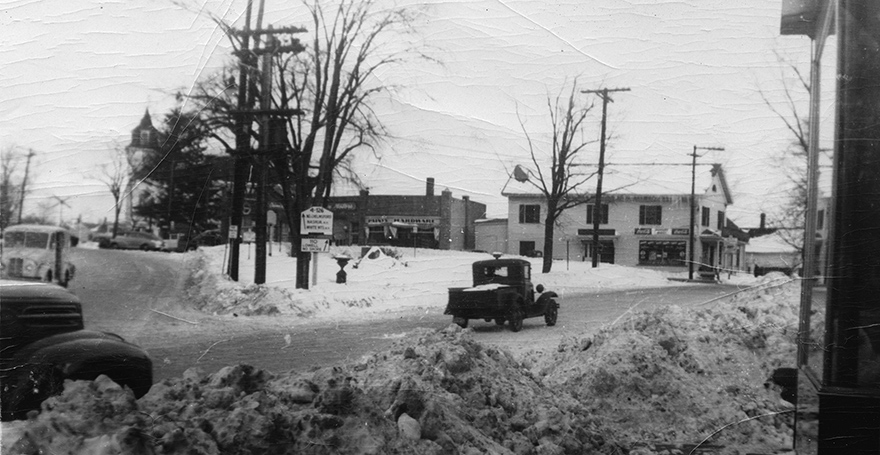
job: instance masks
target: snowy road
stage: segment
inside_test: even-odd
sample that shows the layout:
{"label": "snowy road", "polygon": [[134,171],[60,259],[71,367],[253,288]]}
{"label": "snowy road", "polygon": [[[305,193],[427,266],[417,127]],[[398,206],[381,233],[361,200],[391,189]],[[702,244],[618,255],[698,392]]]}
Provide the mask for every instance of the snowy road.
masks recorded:
{"label": "snowy road", "polygon": [[[451,322],[450,317],[442,315],[442,308],[409,311],[387,315],[380,319],[350,323],[343,321],[312,321],[294,320],[283,317],[247,317],[211,316],[186,308],[185,301],[179,294],[182,282],[182,255],[122,251],[80,250],[78,254],[82,272],[72,288],[83,300],[87,327],[115,332],[146,348],[154,360],[154,373],[157,380],[178,376],[190,367],[199,367],[210,373],[229,364],[246,363],[275,372],[306,369],[356,359],[369,352],[387,347],[417,327],[442,328]],[[471,325],[479,341],[499,345],[519,354],[532,349],[552,351],[564,337],[594,332],[604,325],[624,322],[630,313],[665,305],[697,305],[735,291],[735,285],[690,284],[678,287],[585,293],[570,293],[562,298],[558,326],[546,328],[542,318],[527,319],[520,333],[512,333],[507,327],[473,320]]]}

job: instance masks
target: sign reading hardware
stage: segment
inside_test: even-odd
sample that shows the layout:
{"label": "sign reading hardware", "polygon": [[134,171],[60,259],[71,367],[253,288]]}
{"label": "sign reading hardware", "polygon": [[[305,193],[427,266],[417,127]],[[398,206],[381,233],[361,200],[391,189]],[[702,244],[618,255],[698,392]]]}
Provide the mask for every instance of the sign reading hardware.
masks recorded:
{"label": "sign reading hardware", "polygon": [[322,207],[311,207],[301,213],[301,234],[307,235],[309,234],[328,235],[332,235],[333,231],[333,213]]}
{"label": "sign reading hardware", "polygon": [[325,252],[329,251],[329,239],[303,238],[301,241],[301,252]]}
{"label": "sign reading hardware", "polygon": [[440,218],[435,216],[370,216],[366,218],[367,224],[371,224],[373,225],[391,223],[414,225],[440,225]]}

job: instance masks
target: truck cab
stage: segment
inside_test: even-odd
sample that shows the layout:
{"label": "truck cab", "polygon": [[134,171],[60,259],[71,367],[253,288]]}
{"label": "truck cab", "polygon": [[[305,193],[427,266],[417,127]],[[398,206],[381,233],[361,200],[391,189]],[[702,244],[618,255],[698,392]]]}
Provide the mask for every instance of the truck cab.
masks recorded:
{"label": "truck cab", "polygon": [[4,278],[22,280],[32,280],[53,283],[66,287],[75,275],[75,267],[70,260],[70,250],[72,246],[71,235],[66,229],[56,226],[23,224],[7,227],[3,233],[3,242],[0,248],[0,277]]}

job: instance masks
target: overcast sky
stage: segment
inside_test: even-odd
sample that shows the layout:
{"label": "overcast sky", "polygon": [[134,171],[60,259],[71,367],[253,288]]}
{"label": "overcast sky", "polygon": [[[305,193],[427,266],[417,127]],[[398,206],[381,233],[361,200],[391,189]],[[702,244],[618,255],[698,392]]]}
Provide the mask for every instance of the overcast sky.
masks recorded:
{"label": "overcast sky", "polygon": [[[778,62],[775,52],[797,61],[807,75],[810,41],[806,38],[779,36],[780,2],[762,0],[606,0],[602,2],[526,0],[434,0],[426,2],[406,1],[425,11],[418,25],[426,52],[443,64],[415,62],[379,73],[380,82],[401,87],[378,103],[378,113],[395,138],[383,144],[381,161],[371,160],[360,168],[375,194],[422,194],[426,177],[435,177],[438,187],[489,205],[489,217],[506,217],[506,200],[499,194],[513,165],[529,163],[528,148],[516,112],[540,147],[547,136],[547,95],[554,96],[576,77],[584,89],[627,87],[632,91],[617,94],[609,108],[609,162],[688,162],[694,145],[726,148],[724,152],[708,152],[699,162],[723,162],[735,197],[728,215],[743,226],[755,225],[761,211],[770,211],[784,201],[783,179],[773,158],[792,141],[783,124],[760,99],[759,87],[784,110],[783,79],[793,86],[805,116],[808,100]],[[106,162],[114,143],[124,145],[148,107],[156,124],[175,103],[173,93],[187,90],[202,75],[213,72],[230,59],[228,41],[209,19],[164,0],[5,0],[0,11],[0,147],[35,151],[28,210],[35,211],[38,204],[53,205],[52,196],[67,198],[68,207],[51,212],[72,220],[80,213],[87,222],[112,217],[112,201],[105,185],[95,181],[100,163]],[[298,1],[267,0],[267,22],[276,26],[305,25]],[[206,9],[235,23],[243,14],[246,0],[198,1],[190,9]],[[597,140],[601,108],[597,108],[583,135]],[[595,163],[599,152],[597,144],[583,160]],[[826,76],[825,88],[833,90],[833,82]]]}

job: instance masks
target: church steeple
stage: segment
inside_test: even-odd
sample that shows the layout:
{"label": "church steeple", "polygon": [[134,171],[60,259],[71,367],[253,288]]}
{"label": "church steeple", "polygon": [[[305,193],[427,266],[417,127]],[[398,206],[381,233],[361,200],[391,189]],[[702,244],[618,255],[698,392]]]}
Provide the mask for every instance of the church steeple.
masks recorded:
{"label": "church steeple", "polygon": [[131,143],[129,147],[134,148],[139,148],[158,149],[159,145],[158,130],[153,126],[150,114],[148,108],[147,108],[143,117],[137,127],[132,130],[131,137]]}

